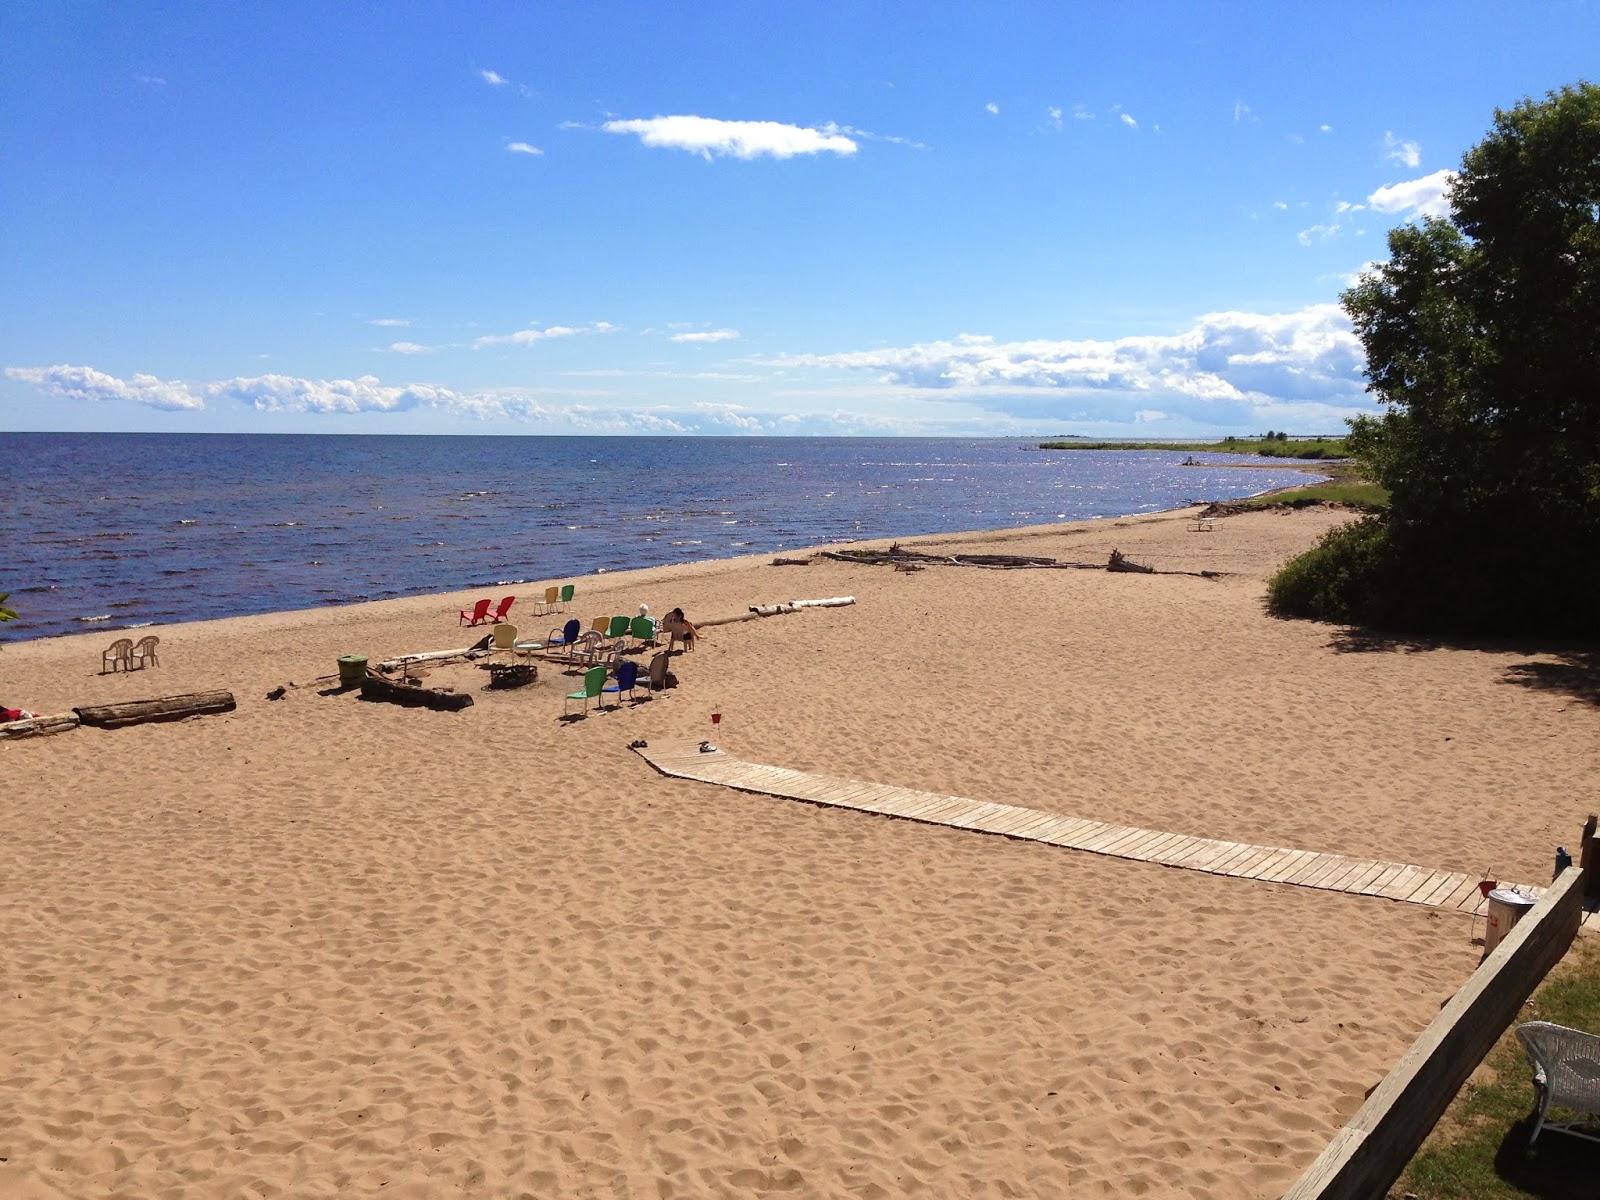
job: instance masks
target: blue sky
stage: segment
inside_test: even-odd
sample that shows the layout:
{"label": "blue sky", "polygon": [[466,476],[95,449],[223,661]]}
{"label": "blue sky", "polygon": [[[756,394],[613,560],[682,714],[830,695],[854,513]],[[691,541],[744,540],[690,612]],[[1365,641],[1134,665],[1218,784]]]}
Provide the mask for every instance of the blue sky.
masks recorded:
{"label": "blue sky", "polygon": [[1335,303],[1350,275],[1381,254],[1387,228],[1440,206],[1446,174],[1488,127],[1494,107],[1577,80],[1600,59],[1600,15],[1592,3],[1460,4],[512,5],[8,5],[0,58],[0,428],[473,433],[1138,433],[1328,431],[1365,406],[1358,347]]}

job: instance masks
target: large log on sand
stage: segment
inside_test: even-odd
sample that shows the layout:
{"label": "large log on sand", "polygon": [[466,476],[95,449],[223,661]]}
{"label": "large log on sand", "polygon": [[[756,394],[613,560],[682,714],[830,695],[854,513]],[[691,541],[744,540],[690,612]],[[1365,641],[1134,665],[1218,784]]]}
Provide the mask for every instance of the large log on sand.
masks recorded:
{"label": "large log on sand", "polygon": [[0,740],[15,739],[53,734],[76,728],[79,724],[79,718],[74,712],[65,714],[41,715],[18,721],[0,724]]}
{"label": "large log on sand", "polygon": [[211,691],[112,704],[78,707],[73,710],[82,725],[110,729],[152,722],[178,720],[193,716],[230,712],[237,707],[231,691]]}
{"label": "large log on sand", "polygon": [[361,684],[361,699],[371,701],[379,701],[414,707],[422,707],[437,711],[459,711],[474,704],[469,694],[451,692],[393,680],[369,669]]}

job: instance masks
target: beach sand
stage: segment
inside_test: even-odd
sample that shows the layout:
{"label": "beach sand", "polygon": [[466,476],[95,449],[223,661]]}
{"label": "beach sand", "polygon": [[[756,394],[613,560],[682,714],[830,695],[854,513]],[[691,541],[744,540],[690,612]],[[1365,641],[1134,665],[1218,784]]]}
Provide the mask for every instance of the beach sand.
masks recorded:
{"label": "beach sand", "polygon": [[127,677],[96,675],[107,633],[8,645],[0,654],[0,699],[40,711],[216,687],[234,690],[240,710],[225,716],[0,744],[0,1195],[37,1197],[386,1197],[1027,1196],[1275,1197],[1304,1168],[1477,962],[1466,918],[1393,903],[1200,874],[666,780],[625,749],[632,738],[710,737],[746,759],[1158,828],[1541,881],[1584,817],[1600,720],[1550,655],[1501,649],[1368,646],[1329,626],[1270,620],[1261,609],[1265,575],[1343,515],[1312,510],[1232,516],[1197,534],[1179,514],[920,542],[1101,561],[1112,547],[1162,568],[1227,570],[1226,579],[936,567],[915,574],[834,562],[787,569],[744,560],[578,579],[577,616],[682,606],[699,619],[793,597],[857,596],[857,605],[717,628],[673,664],[682,684],[657,700],[568,724],[556,720],[571,680],[549,667],[531,688],[486,694],[474,668],[438,671],[478,701],[460,715],[407,710],[299,687],[269,704],[267,690],[332,672],[339,653],[391,654],[468,644],[454,614],[478,592],[162,628],[162,666]]}

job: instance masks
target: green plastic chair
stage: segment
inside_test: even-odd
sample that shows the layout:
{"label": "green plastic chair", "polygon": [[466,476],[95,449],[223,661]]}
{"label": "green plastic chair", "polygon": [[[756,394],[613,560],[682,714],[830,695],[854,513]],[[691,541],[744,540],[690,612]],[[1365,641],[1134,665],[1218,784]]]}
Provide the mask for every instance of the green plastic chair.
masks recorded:
{"label": "green plastic chair", "polygon": [[627,638],[631,625],[630,618],[625,615],[612,616],[606,636],[611,639]]}
{"label": "green plastic chair", "polygon": [[571,584],[562,585],[559,595],[559,601],[563,610],[573,599],[575,592],[575,585]]}
{"label": "green plastic chair", "polygon": [[654,645],[656,636],[656,623],[652,617],[641,615],[633,618],[630,627],[630,633],[632,638],[642,645]]}
{"label": "green plastic chair", "polygon": [[608,676],[608,669],[602,665],[587,670],[584,675],[584,686],[583,690],[567,694],[564,700],[563,717],[569,715],[569,705],[572,700],[582,700],[584,704],[584,713],[587,714],[589,700],[600,698]]}

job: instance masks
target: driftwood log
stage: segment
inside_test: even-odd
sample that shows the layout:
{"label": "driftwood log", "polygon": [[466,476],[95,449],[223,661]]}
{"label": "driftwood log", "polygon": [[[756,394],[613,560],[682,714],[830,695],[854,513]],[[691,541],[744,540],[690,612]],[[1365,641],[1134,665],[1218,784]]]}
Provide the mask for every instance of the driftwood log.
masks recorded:
{"label": "driftwood log", "polygon": [[450,692],[392,680],[375,671],[369,669],[364,676],[361,687],[362,700],[386,702],[411,707],[423,707],[431,710],[455,712],[474,705],[473,699],[469,694]]}
{"label": "driftwood log", "polygon": [[700,629],[759,619],[772,616],[790,614],[809,608],[850,606],[856,602],[853,596],[806,600],[794,600],[765,605],[753,605],[745,613],[693,622],[696,628]]}
{"label": "driftwood log", "polygon": [[493,640],[492,635],[487,635],[472,645],[458,649],[434,651],[400,656],[379,662],[375,667],[379,672],[389,673],[415,664],[461,658],[470,659],[479,655],[488,653]]}
{"label": "driftwood log", "polygon": [[113,729],[145,723],[178,720],[193,716],[209,715],[234,711],[237,705],[231,691],[211,691],[111,704],[78,707],[73,710],[82,725],[100,728]]}
{"label": "driftwood log", "polygon": [[924,565],[968,566],[989,569],[1071,569],[1167,575],[1185,575],[1210,579],[1220,578],[1227,573],[1213,570],[1191,571],[1159,569],[1132,562],[1114,548],[1107,562],[1063,561],[1043,556],[991,554],[958,554],[938,555],[905,549],[896,544],[886,549],[872,549],[821,551],[819,557],[838,561],[868,565],[889,565],[901,570]]}
{"label": "driftwood log", "polygon": [[18,721],[0,724],[0,740],[17,739],[54,734],[77,728],[80,722],[76,712],[63,714],[41,715]]}
{"label": "driftwood log", "polygon": [[777,557],[772,560],[771,565],[776,566],[809,566],[812,560],[808,558]]}

